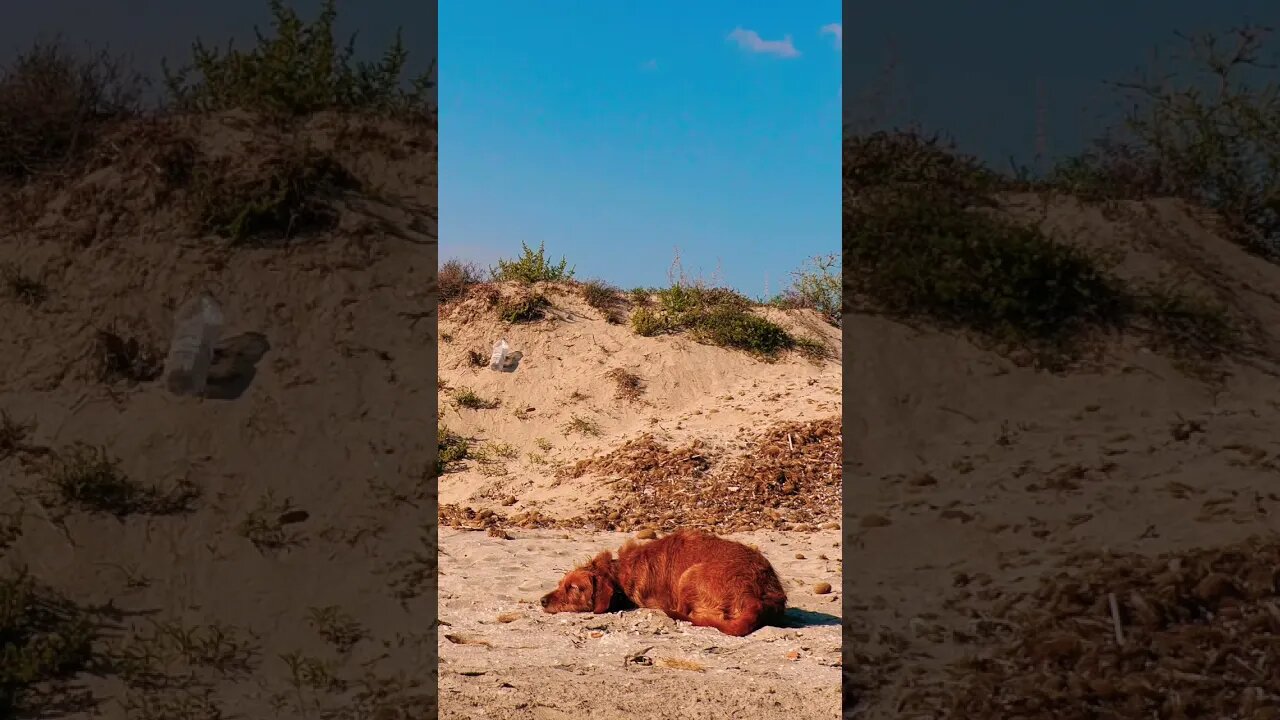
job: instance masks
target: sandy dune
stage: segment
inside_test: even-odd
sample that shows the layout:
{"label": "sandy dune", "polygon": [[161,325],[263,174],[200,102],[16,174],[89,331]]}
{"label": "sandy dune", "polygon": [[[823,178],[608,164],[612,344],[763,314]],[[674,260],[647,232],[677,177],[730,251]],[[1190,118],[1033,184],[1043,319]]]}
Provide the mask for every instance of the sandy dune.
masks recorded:
{"label": "sandy dune", "polygon": [[[1013,711],[999,691],[1001,674],[956,663],[1016,650],[1020,631],[1008,622],[1047,601],[1024,595],[1051,577],[1084,577],[1129,552],[1147,557],[1229,547],[1253,534],[1271,538],[1280,527],[1280,498],[1272,490],[1280,473],[1280,378],[1277,374],[1280,270],[1217,238],[1201,218],[1175,202],[1129,207],[1121,219],[1106,219],[1100,211],[1065,202],[1050,207],[1049,225],[1076,239],[1122,249],[1121,271],[1134,278],[1176,271],[1184,283],[1211,289],[1257,332],[1251,354],[1221,364],[1226,378],[1206,381],[1129,339],[1115,340],[1092,366],[1060,374],[1038,372],[984,350],[956,334],[911,328],[884,318],[854,315],[845,319],[849,357],[846,382],[858,389],[846,414],[848,503],[844,506],[850,640],[847,675],[859,702],[845,716],[875,718],[1008,717]],[[1105,609],[1077,618],[1077,628],[1090,628],[1080,646],[1105,653],[1114,646],[1111,616]],[[981,687],[1001,710],[957,712],[951,701]],[[1136,624],[1132,597],[1121,591],[1118,606],[1122,624]],[[1134,682],[1175,682],[1159,672]],[[1101,554],[1101,560],[1068,559],[1080,552]],[[1082,662],[1079,677],[1095,678]]]}
{"label": "sandy dune", "polygon": [[[441,311],[442,424],[469,439],[474,449],[506,448],[496,460],[462,462],[440,478],[440,504],[494,513],[457,522],[474,530],[441,528],[441,716],[447,718],[570,718],[589,714],[605,718],[756,718],[833,717],[838,713],[840,568],[837,498],[828,504],[825,523],[788,523],[728,535],[758,545],[778,570],[790,595],[792,628],[764,628],[745,638],[733,638],[643,609],[603,615],[545,615],[535,603],[568,570],[600,550],[618,548],[628,535],[577,521],[589,508],[613,499],[626,468],[568,476],[561,472],[579,461],[606,454],[648,434],[663,449],[698,443],[695,450],[654,455],[655,463],[672,462],[674,483],[690,488],[688,510],[657,524],[665,529],[725,516],[696,502],[698,488],[753,449],[752,438],[778,423],[828,421],[840,415],[839,332],[810,313],[773,313],[793,333],[824,340],[833,350],[830,359],[812,360],[793,353],[769,363],[732,350],[699,344],[684,336],[640,337],[584,302],[573,286],[537,287],[553,303],[547,319],[515,326],[496,321],[484,300],[469,300]],[[496,372],[471,362],[473,351],[487,361],[492,343],[503,336],[521,356],[515,372]],[[636,400],[619,399],[608,373],[618,368],[637,374],[643,389]],[[535,511],[548,522],[567,522],[566,529],[527,529],[516,519]],[[480,409],[458,407],[454,400],[467,389],[498,406]],[[581,434],[568,427],[576,417],[594,424],[597,434]],[[838,446],[828,468],[838,498]],[[820,582],[838,588],[831,594],[814,592]]]}
{"label": "sandy dune", "polygon": [[[428,603],[412,593],[434,569],[433,547],[420,539],[432,534],[434,518],[415,507],[429,473],[433,343],[428,299],[434,274],[435,157],[392,153],[422,138],[412,129],[369,126],[369,138],[390,133],[381,161],[371,140],[357,155],[338,155],[384,187],[379,201],[348,196],[340,230],[292,248],[227,249],[189,229],[179,197],[159,201],[151,165],[163,144],[153,139],[71,187],[27,200],[40,214],[0,246],[0,260],[46,283],[48,298],[35,306],[7,296],[0,300],[0,411],[27,431],[18,446],[0,451],[0,509],[16,512],[18,537],[0,553],[6,579],[20,568],[91,613],[95,628],[94,671],[73,678],[37,703],[57,716],[118,718],[421,717],[435,705],[430,648],[420,620]],[[152,355],[164,356],[175,306],[203,287],[213,291],[226,311],[226,350],[257,348],[228,364],[209,398],[175,398],[148,366]],[[116,468],[96,474],[166,494],[183,486],[197,495],[188,506],[163,509],[115,498],[114,513],[65,502],[51,483],[61,459],[74,458],[78,442],[99,450]],[[173,119],[175,134],[196,138],[207,153],[248,163],[284,140],[247,115]],[[134,367],[100,366],[99,329],[139,342]],[[339,118],[317,117],[301,137],[332,146]],[[88,219],[89,239],[68,236],[82,217]]]}

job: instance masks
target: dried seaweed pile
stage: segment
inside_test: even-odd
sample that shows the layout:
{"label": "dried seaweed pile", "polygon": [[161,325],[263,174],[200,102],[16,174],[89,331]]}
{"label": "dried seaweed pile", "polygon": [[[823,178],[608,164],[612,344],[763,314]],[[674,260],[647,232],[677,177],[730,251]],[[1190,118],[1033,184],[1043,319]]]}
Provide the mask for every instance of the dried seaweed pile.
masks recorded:
{"label": "dried seaweed pile", "polygon": [[839,418],[819,421],[777,425],[754,440],[748,452],[727,463],[715,466],[697,443],[671,451],[649,436],[629,443],[606,455],[579,463],[568,471],[568,477],[596,476],[614,482],[618,495],[589,510],[586,520],[605,529],[628,531],[647,527],[670,529],[680,526],[695,526],[723,532],[768,528],[796,530],[839,520],[841,497],[841,424]]}
{"label": "dried seaweed pile", "polygon": [[774,427],[754,439],[743,455],[718,464],[698,442],[672,449],[647,435],[631,441],[606,454],[586,459],[559,472],[562,479],[611,483],[617,494],[575,518],[554,519],[534,511],[504,517],[500,512],[449,505],[440,507],[439,518],[442,525],[474,529],[508,526],[528,528],[579,528],[589,526],[604,530],[631,531],[647,528],[669,530],[678,527],[698,527],[722,533],[766,528],[804,531],[839,521],[841,504],[841,421],[837,418],[818,421],[786,423]]}
{"label": "dried seaweed pile", "polygon": [[957,667],[953,684],[933,697],[934,709],[952,717],[1049,719],[1118,718],[1246,718],[1280,718],[1280,544],[1253,540],[1224,549],[1202,550],[1162,558],[1085,556],[1075,560],[1076,570],[1053,577],[1006,613],[1012,633],[997,651]]}

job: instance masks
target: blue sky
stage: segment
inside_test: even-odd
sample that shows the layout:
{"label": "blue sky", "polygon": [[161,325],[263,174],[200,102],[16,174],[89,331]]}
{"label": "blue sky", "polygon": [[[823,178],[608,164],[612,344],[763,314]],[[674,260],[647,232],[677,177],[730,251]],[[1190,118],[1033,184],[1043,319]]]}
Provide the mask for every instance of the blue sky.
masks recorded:
{"label": "blue sky", "polygon": [[[1171,56],[1185,49],[1174,33],[1223,32],[1248,22],[1280,29],[1280,4],[1274,0],[1169,0],[1114,0],[1104,3],[1035,2],[1010,3],[1005,0],[921,0],[910,3],[876,2],[850,3],[846,23],[851,37],[843,59],[846,108],[852,118],[878,114],[880,127],[917,123],[929,131],[945,131],[956,138],[959,147],[1007,170],[1011,154],[1028,163],[1036,151],[1037,108],[1041,114],[1048,157],[1074,153],[1122,116],[1121,98],[1104,83],[1133,79],[1139,69],[1149,65],[1157,48],[1165,69],[1172,69]],[[863,101],[890,64],[895,67],[887,114]],[[1268,60],[1277,61],[1280,36],[1272,35]]]}
{"label": "blue sky", "polygon": [[707,1],[703,2],[454,1],[440,5],[440,256],[486,263],[517,254],[522,241],[568,258],[582,278],[597,277],[625,287],[665,284],[677,246],[686,272],[720,280],[753,295],[776,292],[806,257],[838,251],[840,230],[841,5],[831,0],[800,3]]}

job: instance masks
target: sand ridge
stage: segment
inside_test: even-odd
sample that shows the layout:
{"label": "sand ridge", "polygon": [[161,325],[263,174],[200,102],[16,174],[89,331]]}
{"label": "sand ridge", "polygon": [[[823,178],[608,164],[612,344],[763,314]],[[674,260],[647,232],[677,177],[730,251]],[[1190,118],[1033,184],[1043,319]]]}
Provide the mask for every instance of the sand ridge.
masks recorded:
{"label": "sand ridge", "polygon": [[[789,352],[771,363],[736,350],[696,343],[686,335],[640,337],[624,322],[632,301],[603,310],[589,306],[572,284],[540,284],[532,288],[498,286],[502,296],[541,293],[552,303],[544,319],[518,324],[499,322],[483,292],[441,311],[441,422],[487,459],[461,462],[441,476],[441,717],[544,718],[580,717],[725,718],[830,717],[836,715],[839,695],[839,489],[840,335],[813,312],[759,310],[797,335],[821,340],[831,351],[824,360]],[[789,594],[788,628],[764,628],[743,639],[673,621],[654,611],[634,610],[599,615],[545,615],[535,603],[565,572],[601,550],[616,550],[630,534],[601,530],[612,525],[639,529],[629,519],[663,530],[732,519],[735,506],[753,502],[751,473],[736,469],[755,466],[752,455],[772,429],[772,452],[799,453],[793,467],[779,460],[766,484],[796,476],[830,491],[822,497],[825,522],[782,522],[753,516],[723,535],[759,546],[778,571]],[[483,366],[496,339],[504,337],[521,358],[515,372],[496,372]],[[635,398],[620,397],[611,373],[620,369],[639,378],[639,393]],[[468,390],[495,407],[459,408],[455,400]],[[660,500],[673,503],[663,520],[644,513]],[[615,510],[581,520],[601,503]],[[701,491],[725,502],[703,505]],[[610,505],[624,495],[636,504]],[[540,522],[507,521],[532,515]]]}
{"label": "sand ridge", "polygon": [[[1083,657],[1106,658],[1116,642],[1104,593],[1114,590],[1122,625],[1139,622],[1140,608],[1120,584],[1104,589],[1088,577],[1108,578],[1100,566],[1157,567],[1172,560],[1134,562],[1126,557],[1228,552],[1248,536],[1275,537],[1278,497],[1269,490],[1280,471],[1280,445],[1273,431],[1280,419],[1280,382],[1274,350],[1280,269],[1216,237],[1200,215],[1171,200],[1134,205],[1118,215],[1064,200],[1049,207],[1048,225],[1076,229],[1059,237],[1121,249],[1120,274],[1178,277],[1214,292],[1252,329],[1251,350],[1222,362],[1214,373],[1189,372],[1174,359],[1129,337],[1110,338],[1098,357],[1065,372],[1049,373],[989,350],[958,333],[908,326],[884,317],[847,314],[847,345],[860,349],[849,358],[846,382],[859,389],[847,409],[845,536],[848,577],[845,629],[851,639],[844,673],[857,701],[847,716],[875,718],[999,717],[1078,706],[1080,696],[1044,684],[1041,711],[1014,704],[1007,694],[979,689],[1001,687],[1000,667],[1021,668],[1021,637],[1047,638],[1045,627],[1083,629]],[[1087,683],[1116,677],[1081,664],[1079,674],[1057,673],[1059,680]],[[1176,675],[1156,673],[1118,686],[1133,691],[1147,681],[1162,693]],[[1093,588],[1080,605],[1058,601],[1070,587]],[[992,658],[983,670],[967,663],[973,658]]]}

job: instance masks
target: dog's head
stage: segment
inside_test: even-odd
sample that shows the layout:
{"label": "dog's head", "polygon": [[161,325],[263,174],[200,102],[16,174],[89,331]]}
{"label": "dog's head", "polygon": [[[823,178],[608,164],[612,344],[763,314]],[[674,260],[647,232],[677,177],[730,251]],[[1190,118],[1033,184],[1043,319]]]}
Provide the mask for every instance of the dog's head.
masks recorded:
{"label": "dog's head", "polygon": [[602,552],[587,564],[571,571],[565,575],[556,589],[541,598],[540,603],[546,613],[571,612],[593,612],[598,614],[607,612],[613,604],[617,582],[614,570],[614,562],[610,552]]}

